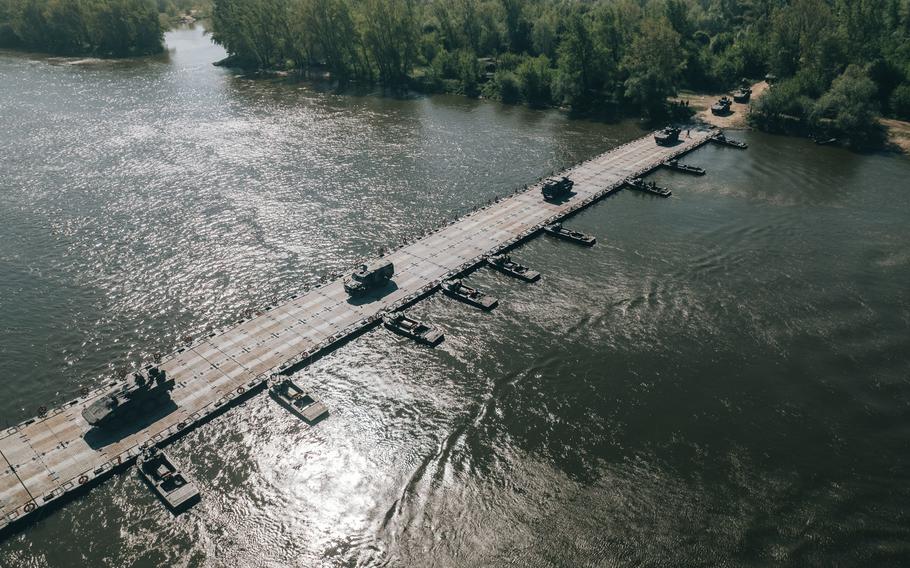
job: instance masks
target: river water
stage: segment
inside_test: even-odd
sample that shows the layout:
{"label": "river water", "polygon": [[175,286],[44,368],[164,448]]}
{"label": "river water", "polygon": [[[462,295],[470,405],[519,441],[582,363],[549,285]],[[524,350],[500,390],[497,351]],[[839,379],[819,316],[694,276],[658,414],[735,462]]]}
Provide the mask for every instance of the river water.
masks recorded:
{"label": "river water", "polygon": [[[593,250],[538,237],[514,255],[545,275],[531,286],[482,270],[469,279],[502,300],[489,315],[435,296],[412,310],[447,331],[446,342],[431,351],[376,329],[297,374],[330,407],[331,418],[309,429],[261,394],[174,442],[170,449],[204,491],[202,503],[174,519],[129,470],[0,542],[0,566],[30,566],[884,566],[910,563],[910,372],[910,159],[888,155],[859,155],[794,139],[745,132],[749,151],[707,146],[685,159],[710,171],[703,179],[662,172],[653,177],[675,190],[669,201],[623,192],[574,217],[570,225],[599,237]],[[610,125],[567,118],[564,114],[447,97],[401,99],[338,94],[310,86],[250,80],[210,64],[224,55],[198,28],[170,32],[167,57],[131,62],[82,62],[0,53],[0,425],[17,422],[158,352],[171,351],[183,336],[202,333],[351,265],[359,258],[435,227],[543,174],[643,135],[635,124]]]}

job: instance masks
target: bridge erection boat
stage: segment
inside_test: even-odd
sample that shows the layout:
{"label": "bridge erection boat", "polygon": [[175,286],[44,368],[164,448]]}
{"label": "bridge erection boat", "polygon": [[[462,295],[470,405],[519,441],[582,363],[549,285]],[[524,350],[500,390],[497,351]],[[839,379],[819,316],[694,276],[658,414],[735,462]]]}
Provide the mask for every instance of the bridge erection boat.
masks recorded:
{"label": "bridge erection boat", "polygon": [[703,168],[681,163],[676,159],[672,159],[662,163],[664,167],[671,170],[698,176],[705,175],[707,171]]}
{"label": "bridge erection boat", "polygon": [[540,279],[540,273],[536,271],[531,270],[527,267],[513,261],[509,255],[497,255],[487,259],[488,265],[505,274],[527,282],[534,282]]}
{"label": "bridge erection boat", "polygon": [[273,398],[292,413],[307,422],[313,424],[328,414],[328,408],[288,377],[270,386],[269,391]]}
{"label": "bridge erection boat", "polygon": [[577,231],[565,229],[560,222],[554,224],[545,226],[543,229],[544,232],[558,238],[579,244],[583,246],[593,246],[596,242],[596,238]]}
{"label": "bridge erection boat", "polygon": [[626,181],[626,185],[630,188],[639,191],[652,194],[660,197],[667,198],[671,196],[672,192],[667,188],[657,186],[655,182],[649,182],[639,178],[635,178]]}
{"label": "bridge erection boat", "polygon": [[439,344],[444,338],[444,333],[434,326],[423,323],[404,314],[399,312],[383,317],[383,323],[386,328],[393,332],[413,340],[421,344],[433,347]]}
{"label": "bridge erection boat", "polygon": [[136,463],[138,472],[170,510],[176,514],[184,511],[200,500],[200,494],[195,484],[187,478],[176,464],[168,455],[158,448],[154,446],[138,457]]}
{"label": "bridge erection boat", "polygon": [[443,293],[452,298],[477,308],[484,310],[491,310],[498,305],[498,300],[479,290],[464,284],[460,279],[455,279],[444,282],[441,286]]}

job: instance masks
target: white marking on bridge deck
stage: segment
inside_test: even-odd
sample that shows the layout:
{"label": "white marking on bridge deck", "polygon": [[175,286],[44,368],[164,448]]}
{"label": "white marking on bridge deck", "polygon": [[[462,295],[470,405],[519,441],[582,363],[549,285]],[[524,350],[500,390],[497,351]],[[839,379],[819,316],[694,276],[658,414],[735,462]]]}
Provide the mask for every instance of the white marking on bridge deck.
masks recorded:
{"label": "white marking on bridge deck", "polygon": [[564,173],[575,180],[575,197],[559,205],[542,201],[538,184],[477,211],[386,256],[396,265],[395,290],[379,300],[361,304],[349,302],[339,279],[272,308],[248,320],[167,356],[159,365],[178,382],[171,395],[175,407],[165,415],[113,439],[91,432],[80,411],[108,389],[99,389],[77,403],[54,409],[42,416],[0,433],[0,528],[78,486],[80,479],[91,479],[137,456],[142,445],[164,441],[217,409],[246,389],[257,386],[269,375],[304,354],[310,355],[367,325],[369,319],[409,301],[486,254],[497,252],[540,224],[576,209],[581,201],[592,198],[630,176],[704,143],[710,134],[699,131],[674,148],[658,147],[649,135],[575,166]]}

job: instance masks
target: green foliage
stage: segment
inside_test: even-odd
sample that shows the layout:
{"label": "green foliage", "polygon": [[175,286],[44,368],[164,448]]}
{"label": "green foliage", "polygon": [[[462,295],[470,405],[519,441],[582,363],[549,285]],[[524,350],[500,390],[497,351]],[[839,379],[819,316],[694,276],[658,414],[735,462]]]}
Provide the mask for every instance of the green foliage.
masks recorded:
{"label": "green foliage", "polygon": [[804,118],[814,105],[812,99],[803,94],[801,86],[797,79],[786,79],[776,84],[754,103],[749,119],[756,126],[762,129],[774,132],[781,132],[793,129],[795,125],[804,125]]}
{"label": "green foliage", "polygon": [[661,118],[665,111],[666,99],[675,93],[675,87],[678,78],[684,68],[684,63],[680,49],[680,35],[667,20],[645,20],[639,34],[634,41],[630,52],[623,61],[623,67],[629,75],[625,82],[626,96],[637,105],[645,116],[655,119]]}
{"label": "green foliage", "polygon": [[862,148],[880,145],[883,139],[882,130],[875,119],[878,109],[876,85],[859,65],[849,65],[842,75],[834,80],[830,88],[814,105],[810,113],[810,120],[817,130],[825,130],[846,138],[852,147]]}
{"label": "green foliage", "polygon": [[521,88],[519,80],[516,74],[511,71],[498,70],[494,76],[493,84],[495,88],[494,92],[496,97],[504,103],[514,104],[520,101],[522,96]]}
{"label": "green foliage", "polygon": [[64,55],[78,55],[127,56],[157,53],[162,51],[163,29],[159,20],[157,3],[153,0],[6,0],[0,3],[0,45],[15,47]]}
{"label": "green foliage", "polygon": [[[910,4],[905,0],[429,0],[214,0],[214,38],[225,46],[238,63],[254,67],[273,66],[289,60],[301,69],[326,68],[340,81],[357,80],[453,90],[472,96],[480,94],[538,105],[562,105],[581,110],[601,111],[606,104],[660,120],[666,113],[665,99],[679,89],[716,90],[733,87],[743,77],[759,78],[772,71],[783,83],[759,114],[758,122],[775,122],[784,116],[807,125],[814,101],[824,95],[852,63],[862,66],[876,87],[876,100],[886,113],[903,107],[903,91],[896,90],[910,78]],[[480,68],[477,58],[493,62],[496,72],[491,74]]]}
{"label": "green foliage", "polygon": [[553,73],[550,67],[550,61],[544,54],[534,58],[528,58],[517,68],[517,74],[523,99],[531,106],[545,106],[551,104],[552,98],[552,80]]}
{"label": "green foliage", "polygon": [[470,97],[477,97],[480,93],[480,66],[476,54],[472,51],[466,49],[458,52],[456,58],[456,77],[459,82],[461,94]]}
{"label": "green foliage", "polygon": [[902,120],[910,120],[910,84],[903,84],[896,88],[891,95],[889,103],[894,116]]}

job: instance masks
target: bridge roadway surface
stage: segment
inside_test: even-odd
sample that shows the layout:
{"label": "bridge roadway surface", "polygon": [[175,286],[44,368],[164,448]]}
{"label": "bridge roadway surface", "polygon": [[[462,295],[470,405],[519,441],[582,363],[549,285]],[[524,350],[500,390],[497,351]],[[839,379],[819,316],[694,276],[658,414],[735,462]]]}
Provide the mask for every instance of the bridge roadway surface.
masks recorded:
{"label": "bridge roadway surface", "polygon": [[381,296],[350,302],[339,279],[304,292],[164,357],[158,365],[177,381],[167,407],[140,409],[138,422],[113,433],[90,428],[80,411],[119,382],[110,382],[82,396],[0,433],[0,529],[24,519],[71,492],[101,479],[132,462],[148,446],[166,442],[249,391],[263,386],[271,375],[308,363],[308,359],[377,321],[384,314],[403,307],[436,289],[442,281],[475,267],[489,255],[506,250],[539,231],[543,227],[620,189],[623,180],[659,167],[661,162],[695,149],[709,140],[709,132],[692,130],[691,137],[672,147],[657,146],[650,135],[623,145],[564,171],[574,182],[575,195],[561,204],[542,201],[539,182],[487,206],[384,256],[395,265],[394,285]]}

